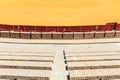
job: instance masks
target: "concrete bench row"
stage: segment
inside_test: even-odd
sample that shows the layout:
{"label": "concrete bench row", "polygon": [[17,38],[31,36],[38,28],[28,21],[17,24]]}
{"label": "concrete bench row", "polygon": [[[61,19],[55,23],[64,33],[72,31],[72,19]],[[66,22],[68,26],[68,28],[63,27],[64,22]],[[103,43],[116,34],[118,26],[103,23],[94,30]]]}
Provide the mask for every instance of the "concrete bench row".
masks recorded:
{"label": "concrete bench row", "polygon": [[64,53],[68,54],[72,54],[75,53],[73,54],[86,53],[98,53],[111,52],[120,52],[120,51],[119,47],[113,46],[115,47],[108,47],[110,46],[105,47],[101,46],[102,47],[96,47],[92,46],[94,47],[82,48],[77,49],[79,48],[70,48],[65,50],[66,52]]}
{"label": "concrete bench row", "polygon": [[8,69],[0,68],[0,79],[5,79],[16,80],[14,79],[19,80],[50,80],[51,72],[52,71],[44,70],[30,70],[26,69],[28,70],[24,69]]}
{"label": "concrete bench row", "polygon": [[21,56],[23,57],[19,56],[0,56],[0,60],[7,60],[20,61],[30,61],[43,62],[53,62],[54,61],[54,57],[38,57],[34,56],[36,57],[32,56]]}
{"label": "concrete bench row", "polygon": [[0,63],[0,68],[8,68],[12,69],[10,68],[17,69],[28,69],[33,70],[31,69],[36,70],[52,70],[52,62],[38,62],[24,61],[9,61],[1,60]]}
{"label": "concrete bench row", "polygon": [[53,69],[52,68],[54,62],[55,54],[56,54],[54,50],[55,49],[39,48],[38,47],[32,48],[23,48],[17,47],[19,48],[14,47],[10,47],[6,48],[7,47],[1,47],[0,54],[0,79],[17,80],[50,80],[51,76],[51,73]]}
{"label": "concrete bench row", "polygon": [[3,56],[15,56],[13,57],[18,56],[25,57],[23,56],[34,57],[54,57],[55,55],[56,54],[51,54],[47,53],[49,54],[45,53],[21,53],[9,52],[11,53],[7,52],[0,52],[0,55]]}
{"label": "concrete bench row", "polygon": [[70,71],[70,80],[94,80],[98,79],[101,80],[99,79],[103,80],[106,79],[104,80],[115,79],[120,79],[120,68],[112,68],[108,69],[95,69],[81,70],[76,70]]}
{"label": "concrete bench row", "polygon": [[14,38],[29,39],[91,39],[96,38],[94,39],[103,38],[119,38],[120,36],[120,31],[112,31],[98,32],[21,32],[7,31],[0,31],[0,37],[7,38]]}
{"label": "concrete bench row", "polygon": [[[19,44],[16,48],[16,46],[13,47],[13,46],[8,47],[4,46],[0,47],[0,52],[10,53],[14,53],[12,52],[17,53],[32,53],[37,54],[35,53],[44,54],[42,53],[47,54],[49,53],[50,54],[55,54],[56,50],[55,52],[55,49],[51,48],[48,49],[47,47],[43,48],[39,47],[40,48],[36,47],[22,48],[21,47]],[[8,46],[9,46],[9,45],[8,44]]]}
{"label": "concrete bench row", "polygon": [[89,56],[75,57],[66,57],[66,61],[69,62],[81,62],[85,61],[83,62],[88,61],[104,61],[107,60],[105,61],[111,60],[109,61],[114,60],[120,60],[120,59],[119,55],[115,55],[111,56],[107,55],[109,56]]}
{"label": "concrete bench row", "polygon": [[64,51],[66,59],[67,67],[68,72],[69,70],[70,77],[69,75],[70,80],[98,80],[102,79],[100,80],[118,79],[120,78],[120,72],[119,74],[120,66],[120,59],[119,55],[120,55],[119,49],[114,47],[110,47],[108,46],[107,48],[103,47],[105,48],[95,47],[83,47],[67,49]]}
{"label": "concrete bench row", "polygon": [[120,54],[120,52],[108,52],[96,53],[97,52],[89,53],[79,54],[80,52],[77,53],[77,54],[73,53],[69,54],[65,54],[66,57],[88,57],[93,56],[91,57],[96,56],[115,56],[113,55],[119,56]]}
{"label": "concrete bench row", "polygon": [[115,60],[111,61],[95,61],[81,62],[69,62],[67,63],[69,67],[68,66],[68,70],[76,70],[89,69],[101,69],[114,68],[120,68],[120,60]]}

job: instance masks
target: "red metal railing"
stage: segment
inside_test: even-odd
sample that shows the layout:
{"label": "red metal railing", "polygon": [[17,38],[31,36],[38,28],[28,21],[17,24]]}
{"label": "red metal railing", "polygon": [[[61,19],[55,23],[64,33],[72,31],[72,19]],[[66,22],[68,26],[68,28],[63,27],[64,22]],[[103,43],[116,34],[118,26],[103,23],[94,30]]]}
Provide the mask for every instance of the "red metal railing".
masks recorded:
{"label": "red metal railing", "polygon": [[116,30],[120,30],[120,24],[118,24],[115,22],[113,23],[108,23],[105,25],[92,25],[88,26],[90,25],[86,26],[30,26],[24,25],[26,26],[20,25],[12,25],[0,24],[0,30],[3,31],[17,31],[28,32],[32,31],[33,32],[84,32],[99,31],[109,31]]}

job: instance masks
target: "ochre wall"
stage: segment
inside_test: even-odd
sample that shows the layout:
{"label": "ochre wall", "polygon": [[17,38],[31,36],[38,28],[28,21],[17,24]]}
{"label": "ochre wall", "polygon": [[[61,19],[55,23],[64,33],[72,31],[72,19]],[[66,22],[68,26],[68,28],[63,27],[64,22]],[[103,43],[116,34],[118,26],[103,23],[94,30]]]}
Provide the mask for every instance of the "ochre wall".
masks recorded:
{"label": "ochre wall", "polygon": [[0,23],[5,24],[3,23],[12,24],[18,24],[41,25],[84,25],[93,24],[103,24],[107,22],[113,22],[115,21],[120,22],[120,4],[119,6],[120,0],[0,0]]}

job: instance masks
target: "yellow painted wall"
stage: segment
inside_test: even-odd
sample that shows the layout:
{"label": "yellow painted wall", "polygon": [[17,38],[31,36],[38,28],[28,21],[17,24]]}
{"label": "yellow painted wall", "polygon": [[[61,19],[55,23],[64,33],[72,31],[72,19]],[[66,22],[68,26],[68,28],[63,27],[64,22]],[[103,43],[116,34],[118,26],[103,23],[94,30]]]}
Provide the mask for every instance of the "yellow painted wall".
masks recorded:
{"label": "yellow painted wall", "polygon": [[107,22],[113,22],[115,21],[120,22],[120,0],[0,0],[0,23],[15,24],[22,24],[39,25],[76,25],[99,24],[103,24]]}

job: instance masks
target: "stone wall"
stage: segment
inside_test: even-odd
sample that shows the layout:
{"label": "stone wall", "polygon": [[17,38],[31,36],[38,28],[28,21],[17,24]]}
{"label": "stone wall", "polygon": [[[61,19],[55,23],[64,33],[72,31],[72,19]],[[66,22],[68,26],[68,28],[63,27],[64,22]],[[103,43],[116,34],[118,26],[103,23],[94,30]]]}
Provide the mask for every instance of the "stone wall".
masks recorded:
{"label": "stone wall", "polygon": [[95,32],[21,32],[7,31],[0,31],[0,37],[5,38],[12,38],[27,39],[93,39],[108,38],[120,38],[120,31],[109,31]]}

